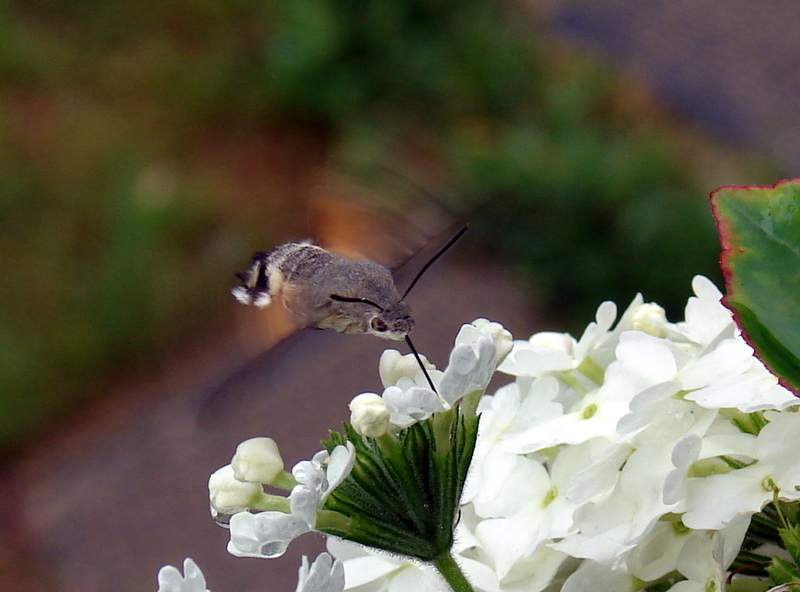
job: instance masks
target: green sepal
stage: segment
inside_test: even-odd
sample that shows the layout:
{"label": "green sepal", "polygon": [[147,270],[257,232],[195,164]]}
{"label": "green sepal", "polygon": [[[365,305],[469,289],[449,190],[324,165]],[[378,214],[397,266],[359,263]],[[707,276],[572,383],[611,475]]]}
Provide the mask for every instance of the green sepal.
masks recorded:
{"label": "green sepal", "polygon": [[785,548],[792,558],[796,567],[800,567],[800,527],[796,524],[789,528],[782,528],[778,531]]}
{"label": "green sepal", "polygon": [[791,582],[800,582],[800,574],[792,563],[783,559],[773,556],[771,564],[766,568],[771,580],[774,585],[785,584]]}
{"label": "green sepal", "polygon": [[[344,434],[331,432],[329,440],[323,443],[328,451],[349,440],[355,447],[355,463],[348,477],[328,496],[317,522],[316,530],[372,547],[432,562],[449,552],[453,543],[453,532],[457,519],[460,499],[476,443],[479,419],[469,404],[463,411],[459,406],[436,414],[399,432],[376,438],[362,437],[348,424],[344,424]],[[325,520],[325,510],[344,516],[349,520]]]}

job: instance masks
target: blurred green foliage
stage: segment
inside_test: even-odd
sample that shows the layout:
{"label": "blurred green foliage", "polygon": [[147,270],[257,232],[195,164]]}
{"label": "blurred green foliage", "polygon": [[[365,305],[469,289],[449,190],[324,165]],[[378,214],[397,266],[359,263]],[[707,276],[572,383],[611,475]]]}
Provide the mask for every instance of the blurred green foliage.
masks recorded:
{"label": "blurred green foliage", "polygon": [[558,326],[581,331],[601,300],[612,300],[624,308],[637,291],[666,307],[674,318],[683,310],[693,274],[704,274],[722,286],[718,262],[719,246],[702,179],[696,176],[669,127],[654,121],[634,121],[614,104],[620,85],[607,69],[588,59],[574,60],[562,72],[551,72],[539,101],[529,113],[495,126],[490,142],[455,142],[460,171],[476,225],[489,251],[508,258],[529,278],[531,288]]}
{"label": "blurred green foliage", "polygon": [[82,397],[95,396],[113,368],[130,367],[209,327],[209,315],[226,299],[230,276],[255,243],[264,246],[292,225],[301,206],[278,185],[274,195],[242,201],[248,179],[223,155],[291,123],[329,147],[335,161],[356,161],[359,169],[381,170],[407,137],[423,138],[452,178],[452,206],[470,212],[485,249],[512,258],[548,309],[583,326],[591,309],[607,297],[626,303],[636,290],[669,306],[685,300],[692,273],[715,273],[717,248],[701,182],[692,179],[667,126],[638,121],[614,106],[620,84],[596,62],[565,56],[541,37],[533,17],[520,8],[486,0],[284,0],[193,0],[153,1],[29,0],[0,2],[0,267],[6,291],[0,326],[0,449]]}

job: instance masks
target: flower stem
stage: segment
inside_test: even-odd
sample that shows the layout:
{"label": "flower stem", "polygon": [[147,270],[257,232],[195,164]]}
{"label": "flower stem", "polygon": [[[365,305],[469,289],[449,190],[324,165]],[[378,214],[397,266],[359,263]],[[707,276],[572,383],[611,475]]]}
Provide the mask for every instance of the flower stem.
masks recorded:
{"label": "flower stem", "polygon": [[284,470],[276,476],[273,480],[269,485],[283,490],[290,491],[298,484],[294,478],[292,474]]}
{"label": "flower stem", "polygon": [[453,592],[474,592],[473,588],[449,552],[439,556],[432,561],[433,565],[446,580]]}

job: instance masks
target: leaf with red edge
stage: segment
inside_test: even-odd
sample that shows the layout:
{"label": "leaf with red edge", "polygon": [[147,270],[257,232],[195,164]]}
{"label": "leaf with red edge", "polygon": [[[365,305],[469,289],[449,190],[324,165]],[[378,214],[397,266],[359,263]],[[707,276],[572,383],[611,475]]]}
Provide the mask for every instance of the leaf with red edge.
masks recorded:
{"label": "leaf with red edge", "polygon": [[754,348],[758,356],[784,385],[800,393],[800,179],[794,179],[771,186],[723,186],[711,194],[711,201],[722,245],[721,265],[726,281],[726,295],[722,302],[734,312],[734,316],[746,339]]}

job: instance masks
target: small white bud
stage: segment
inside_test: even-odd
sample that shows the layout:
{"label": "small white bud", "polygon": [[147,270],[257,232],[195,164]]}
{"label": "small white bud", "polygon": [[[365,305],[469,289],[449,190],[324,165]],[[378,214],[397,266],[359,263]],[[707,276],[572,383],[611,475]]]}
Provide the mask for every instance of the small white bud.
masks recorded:
{"label": "small white bud", "polygon": [[570,335],[566,333],[546,332],[539,332],[530,337],[528,342],[533,348],[553,350],[564,353],[568,355],[572,355],[574,350],[575,342],[574,338]]}
{"label": "small white bud", "polygon": [[[417,373],[421,371],[419,364],[413,354],[402,355],[399,351],[392,349],[387,349],[382,354],[379,361],[379,373],[382,383],[385,388],[396,385],[401,378],[408,378],[413,381]],[[425,356],[420,354],[420,358],[424,366],[429,372],[435,370],[435,366],[429,362]]]}
{"label": "small white bud", "polygon": [[496,364],[499,365],[506,357],[510,352],[513,346],[513,335],[499,323],[488,320],[484,318],[480,318],[470,323],[482,332],[483,334],[490,335],[494,338],[495,347],[497,352],[497,359]]}
{"label": "small white bud", "polygon": [[388,432],[390,428],[390,411],[383,400],[379,395],[372,393],[364,393],[357,396],[350,402],[349,406],[351,413],[350,421],[356,432],[364,436],[376,438]]}
{"label": "small white bud", "polygon": [[632,314],[632,325],[634,329],[662,339],[668,335],[668,331],[666,326],[667,322],[665,311],[662,307],[654,303],[645,303],[638,307]]}
{"label": "small white bud", "polygon": [[244,482],[235,478],[233,468],[228,464],[211,474],[208,484],[212,514],[215,518],[218,514],[229,515],[246,510],[258,501],[263,491],[262,486],[257,483]]}
{"label": "small white bud", "polygon": [[276,443],[273,439],[265,437],[255,437],[247,440],[239,444],[231,462],[235,478],[240,481],[265,484],[271,484],[274,480],[284,469],[284,463]]}

